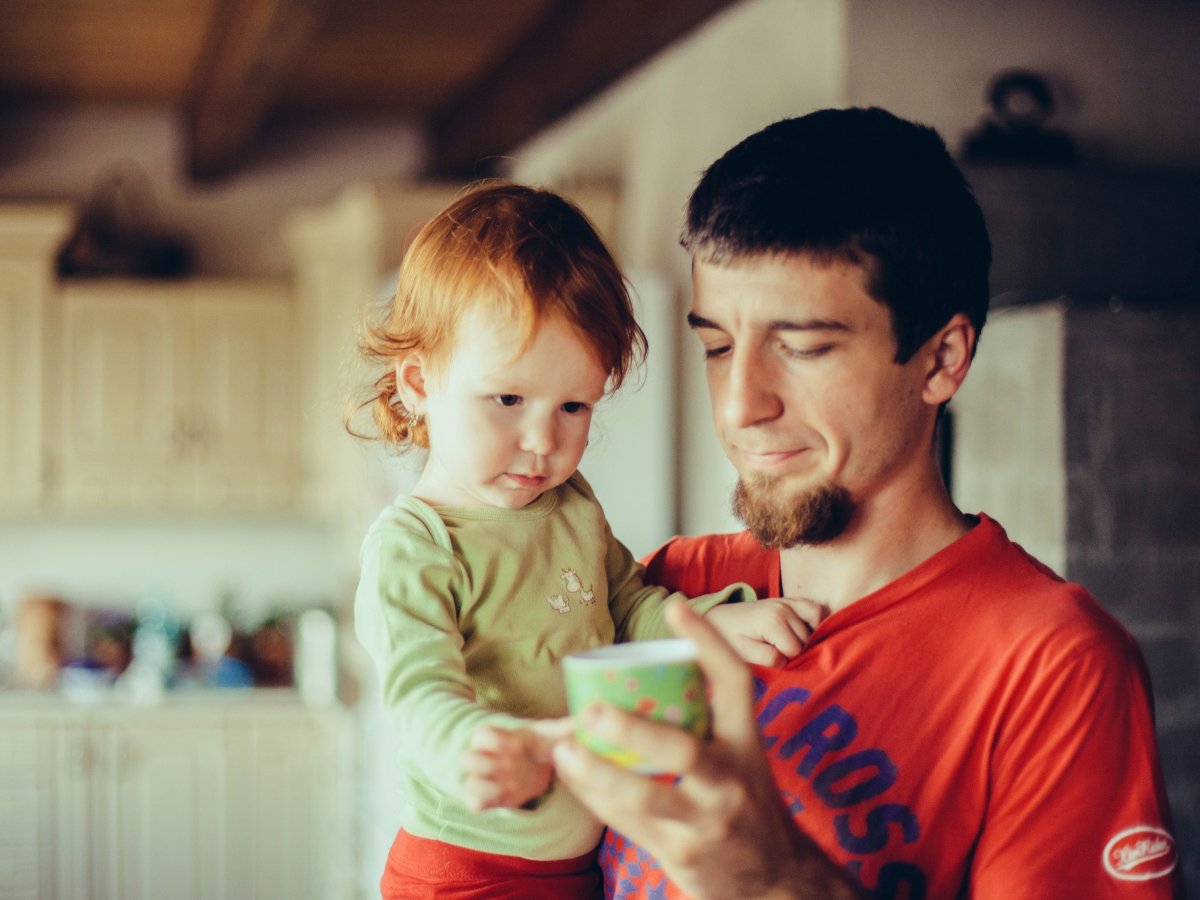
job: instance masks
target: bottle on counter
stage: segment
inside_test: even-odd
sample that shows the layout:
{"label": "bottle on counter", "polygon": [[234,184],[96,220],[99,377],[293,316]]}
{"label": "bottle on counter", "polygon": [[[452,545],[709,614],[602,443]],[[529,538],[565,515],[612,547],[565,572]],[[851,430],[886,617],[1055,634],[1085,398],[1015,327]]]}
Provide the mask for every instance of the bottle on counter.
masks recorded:
{"label": "bottle on counter", "polygon": [[132,639],[132,661],[116,681],[116,687],[127,692],[130,699],[136,702],[157,702],[173,683],[179,664],[178,652],[181,628],[171,615],[165,602],[152,596],[139,603],[137,609],[137,622]]}
{"label": "bottle on counter", "polygon": [[15,649],[12,667],[12,679],[15,687],[31,689],[50,689],[56,686],[60,670],[65,661],[63,642],[63,631],[68,609],[67,603],[57,597],[36,596],[23,600],[17,610],[15,621]]}
{"label": "bottle on counter", "polygon": [[295,683],[303,701],[314,706],[324,706],[334,702],[337,691],[337,660],[336,656],[337,628],[332,615],[323,609],[311,609],[299,614],[296,624]]}
{"label": "bottle on counter", "polygon": [[253,685],[252,673],[245,663],[229,655],[233,634],[233,628],[229,621],[219,612],[208,612],[195,616],[190,625],[188,631],[192,653],[191,665],[188,672],[188,681],[198,686],[222,688],[247,688]]}

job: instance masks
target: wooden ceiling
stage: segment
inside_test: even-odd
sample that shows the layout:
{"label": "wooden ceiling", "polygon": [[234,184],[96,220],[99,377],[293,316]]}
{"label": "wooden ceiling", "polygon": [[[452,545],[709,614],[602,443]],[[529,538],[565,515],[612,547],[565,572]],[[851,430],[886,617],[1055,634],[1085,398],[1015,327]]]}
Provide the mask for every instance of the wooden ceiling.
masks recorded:
{"label": "wooden ceiling", "polygon": [[690,30],[733,0],[3,0],[0,12],[0,117],[6,104],[29,101],[72,104],[129,103],[164,105],[181,110],[187,123],[193,177],[216,178],[236,170],[277,117],[394,117],[421,122],[430,139],[431,176],[486,175],[490,160],[504,154]]}

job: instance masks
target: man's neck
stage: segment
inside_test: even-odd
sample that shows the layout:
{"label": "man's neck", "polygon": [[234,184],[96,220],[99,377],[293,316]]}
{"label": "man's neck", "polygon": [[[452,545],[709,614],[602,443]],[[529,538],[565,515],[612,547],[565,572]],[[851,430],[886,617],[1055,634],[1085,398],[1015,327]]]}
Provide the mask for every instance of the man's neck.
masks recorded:
{"label": "man's neck", "polygon": [[897,503],[897,498],[878,497],[858,510],[851,525],[842,536],[826,544],[790,548],[781,552],[781,569],[784,595],[811,599],[834,612],[883,587],[928,559],[966,533],[970,527],[969,520],[957,509],[939,481],[935,489]]}

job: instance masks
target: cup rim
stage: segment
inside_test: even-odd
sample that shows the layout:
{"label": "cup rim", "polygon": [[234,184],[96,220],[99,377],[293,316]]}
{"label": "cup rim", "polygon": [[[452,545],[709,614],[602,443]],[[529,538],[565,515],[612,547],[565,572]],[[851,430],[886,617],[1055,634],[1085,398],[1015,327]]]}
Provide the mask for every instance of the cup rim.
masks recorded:
{"label": "cup rim", "polygon": [[572,666],[592,666],[619,663],[627,665],[659,665],[696,661],[698,649],[694,641],[683,638],[666,638],[605,645],[570,654],[564,658],[564,664]]}

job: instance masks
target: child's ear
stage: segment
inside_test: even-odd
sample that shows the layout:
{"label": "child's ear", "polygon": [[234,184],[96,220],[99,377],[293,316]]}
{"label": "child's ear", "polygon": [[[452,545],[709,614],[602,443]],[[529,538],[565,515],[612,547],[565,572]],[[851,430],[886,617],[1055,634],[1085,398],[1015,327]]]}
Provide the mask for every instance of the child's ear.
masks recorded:
{"label": "child's ear", "polygon": [[958,390],[969,371],[976,340],[976,329],[965,314],[957,313],[928,341],[929,362],[922,397],[929,405],[938,406],[950,400]]}
{"label": "child's ear", "polygon": [[419,354],[410,354],[398,359],[395,363],[397,393],[405,408],[414,413],[419,411],[420,405],[426,397],[426,370],[424,361]]}

